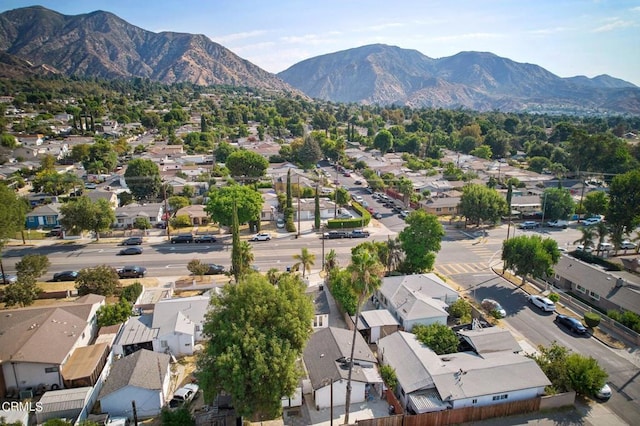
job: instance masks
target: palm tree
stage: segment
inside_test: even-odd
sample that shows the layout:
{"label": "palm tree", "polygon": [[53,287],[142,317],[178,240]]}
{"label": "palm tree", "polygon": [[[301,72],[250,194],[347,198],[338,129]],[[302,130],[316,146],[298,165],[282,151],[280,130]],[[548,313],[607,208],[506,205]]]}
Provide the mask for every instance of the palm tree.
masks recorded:
{"label": "palm tree", "polygon": [[272,285],[276,285],[277,284],[280,277],[281,273],[277,268],[270,268],[267,272],[266,274],[267,278]]}
{"label": "palm tree", "polygon": [[334,249],[331,249],[327,255],[325,257],[325,269],[329,271],[332,271],[333,269],[338,267],[337,254]]}
{"label": "palm tree", "polygon": [[600,250],[601,246],[605,239],[608,234],[609,236],[609,228],[607,224],[603,222],[598,222],[595,226],[595,235],[598,239],[597,253],[598,253],[602,250]]}
{"label": "palm tree", "polygon": [[380,287],[381,283],[381,278],[384,274],[384,267],[379,261],[377,255],[372,253],[365,248],[360,248],[356,247],[352,252],[351,264],[347,268],[351,275],[354,291],[358,297],[355,315],[355,321],[351,346],[351,352],[349,360],[349,368],[346,392],[345,424],[349,424],[349,411],[351,399],[351,393],[352,389],[351,384],[356,333],[358,333],[358,319],[361,305],[372,293]]}
{"label": "palm tree", "polygon": [[387,269],[387,273],[390,274],[392,270],[396,270],[402,262],[403,254],[403,250],[400,242],[397,237],[393,239],[389,238],[386,243],[387,247],[387,263],[386,265]]}
{"label": "palm tree", "polygon": [[593,245],[593,240],[595,237],[595,231],[593,227],[587,226],[585,227],[581,227],[577,228],[582,232],[581,238],[575,241],[574,240],[574,244],[578,243],[583,245],[585,249]]}
{"label": "palm tree", "polygon": [[254,255],[252,251],[252,246],[246,241],[242,241],[239,246],[239,253],[241,261],[241,276],[247,273],[250,267],[254,260]]}
{"label": "palm tree", "polygon": [[306,270],[311,268],[314,264],[315,259],[315,255],[309,252],[306,247],[301,249],[301,253],[299,254],[293,255],[293,259],[298,261],[293,265],[293,269],[299,269],[300,266],[302,266],[302,277],[305,278]]}

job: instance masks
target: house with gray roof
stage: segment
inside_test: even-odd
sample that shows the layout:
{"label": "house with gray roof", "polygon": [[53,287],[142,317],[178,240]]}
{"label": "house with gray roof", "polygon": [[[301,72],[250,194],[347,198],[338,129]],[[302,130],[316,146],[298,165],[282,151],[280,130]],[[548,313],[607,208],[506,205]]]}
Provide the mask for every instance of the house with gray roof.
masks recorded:
{"label": "house with gray roof", "polygon": [[168,352],[175,356],[192,355],[194,350],[195,343],[203,340],[203,328],[206,314],[209,308],[210,296],[208,292],[203,295],[181,298],[167,299],[159,301],[154,308],[151,328],[158,332],[153,339],[153,350],[157,352]]}
{"label": "house with gray roof", "polygon": [[153,342],[158,334],[158,329],[152,329],[152,320],[153,318],[151,314],[145,315],[133,316],[128,319],[120,330],[113,344],[113,353],[120,356],[126,356],[142,349],[153,350]]}
{"label": "house with gray roof", "polygon": [[98,309],[105,304],[105,297],[95,295],[86,295],[73,302],[61,303],[46,307],[31,307],[8,310],[0,318],[0,383],[5,384],[0,389],[0,397],[30,388],[35,389],[62,389],[64,385],[61,370],[76,348],[88,345],[94,338],[97,332],[97,323],[96,314]]}
{"label": "house with gray roof", "polygon": [[153,228],[158,223],[162,222],[164,207],[162,203],[136,204],[135,203],[116,208],[115,214],[116,216],[116,222],[115,226],[119,228],[124,228],[133,227],[136,219],[139,218],[147,218]]}
{"label": "house with gray roof", "polygon": [[458,299],[458,293],[432,272],[427,274],[421,274],[387,277],[383,278],[381,286],[374,295],[374,301],[377,305],[390,311],[404,330],[410,331],[417,324],[429,325],[435,323],[446,324],[448,315],[446,308]]}
{"label": "house with gray roof", "polygon": [[564,253],[554,267],[554,274],[550,281],[556,286],[569,291],[605,311],[612,310],[630,311],[640,315],[640,277],[636,274],[626,271],[607,271],[600,267],[579,260]]}
{"label": "house with gray roof", "polygon": [[[317,409],[329,408],[333,400],[333,407],[345,405],[346,397],[346,390],[349,367],[348,360],[351,356],[351,344],[353,337],[353,331],[341,328],[329,327],[315,331],[309,340],[304,350],[303,360],[313,391],[314,404]],[[363,402],[370,396],[375,395],[379,397],[382,393],[383,383],[377,368],[377,360],[369,347],[360,334],[356,332],[356,339],[353,359],[351,404]]]}
{"label": "house with gray roof", "polygon": [[116,361],[112,365],[110,374],[104,383],[98,397],[102,412],[108,413],[112,417],[122,417],[133,418],[132,401],[135,401],[138,418],[143,419],[158,415],[163,407],[170,399],[170,383],[171,379],[170,368],[170,355],[154,352],[143,349]]}
{"label": "house with gray roof", "polygon": [[314,330],[329,327],[329,320],[330,308],[324,286],[317,286],[313,287],[307,287],[306,294],[311,298],[314,305],[314,316],[312,326]]}
{"label": "house with gray roof", "polygon": [[358,323],[358,330],[363,336],[368,343],[376,343],[380,338],[397,331],[400,329],[400,324],[392,314],[386,309],[361,311]]}
{"label": "house with gray roof", "polygon": [[35,207],[32,211],[26,214],[26,229],[52,228],[59,225],[61,217],[60,212],[61,203],[52,203]]}
{"label": "house with gray roof", "polygon": [[465,330],[461,330],[457,332],[458,336],[475,352],[485,357],[494,354],[501,354],[502,352],[521,353],[522,348],[509,330],[498,327],[486,327],[484,328],[477,328]]}
{"label": "house with gray roof", "polygon": [[410,413],[422,413],[467,407],[482,406],[529,399],[543,395],[545,387],[551,384],[535,361],[523,355],[515,354],[509,351],[501,351],[499,355],[482,355],[475,352],[461,352],[443,355],[438,355],[429,348],[418,341],[416,335],[406,332],[397,332],[381,339],[378,343],[378,356],[381,364],[395,368],[398,384],[395,394],[404,408]]}

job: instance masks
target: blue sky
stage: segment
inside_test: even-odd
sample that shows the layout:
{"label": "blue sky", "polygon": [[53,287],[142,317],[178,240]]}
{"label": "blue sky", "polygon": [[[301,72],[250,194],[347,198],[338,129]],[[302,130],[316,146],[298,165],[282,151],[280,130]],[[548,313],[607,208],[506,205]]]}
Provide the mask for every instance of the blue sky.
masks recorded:
{"label": "blue sky", "polygon": [[35,5],[40,5],[66,15],[75,15],[98,10],[109,11],[132,24],[152,32],[169,31],[203,34],[242,57],[270,72],[277,73],[307,58],[375,43],[382,43],[419,51],[432,58],[450,56],[461,51],[486,51],[520,62],[537,64],[562,77],[585,75],[589,77],[606,74],[629,81],[640,86],[640,0],[335,0],[119,0],[42,0],[38,2],[19,0],[1,0],[0,11]]}

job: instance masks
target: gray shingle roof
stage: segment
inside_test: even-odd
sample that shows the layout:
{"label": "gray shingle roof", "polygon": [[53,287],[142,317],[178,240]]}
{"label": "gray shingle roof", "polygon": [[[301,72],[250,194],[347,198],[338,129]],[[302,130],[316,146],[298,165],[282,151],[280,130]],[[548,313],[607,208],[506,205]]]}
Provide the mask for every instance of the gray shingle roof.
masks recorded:
{"label": "gray shingle roof", "polygon": [[130,386],[152,390],[161,390],[164,379],[167,372],[170,359],[169,354],[157,353],[149,350],[141,349],[141,350],[122,358],[113,363],[111,371],[100,392],[99,399],[127,386]]}
{"label": "gray shingle roof", "polygon": [[[349,330],[332,327],[317,330],[310,338],[304,351],[304,360],[313,389],[317,389],[323,386],[322,382],[326,379],[337,380],[346,379],[348,375],[348,368],[343,368],[342,363],[335,361],[341,358],[350,358],[351,344],[353,332]],[[377,361],[362,336],[356,332],[356,342],[354,354],[354,361],[361,361],[377,365]],[[354,366],[352,373],[352,380],[366,383],[368,376],[360,366]]]}
{"label": "gray shingle roof", "polygon": [[492,353],[504,351],[514,353],[523,351],[522,349],[509,330],[496,327],[489,327],[472,330],[462,330],[458,332],[474,349],[478,353],[482,355]]}

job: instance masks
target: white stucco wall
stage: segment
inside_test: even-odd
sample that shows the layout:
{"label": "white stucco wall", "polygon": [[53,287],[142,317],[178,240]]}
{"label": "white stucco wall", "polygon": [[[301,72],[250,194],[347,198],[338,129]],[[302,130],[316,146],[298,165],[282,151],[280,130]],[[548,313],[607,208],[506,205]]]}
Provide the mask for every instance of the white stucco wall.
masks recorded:
{"label": "white stucco wall", "polygon": [[102,412],[108,413],[111,417],[122,417],[133,418],[132,401],[135,401],[137,414],[138,418],[144,418],[156,416],[160,413],[163,403],[160,390],[150,390],[131,386],[127,386],[100,399],[100,404]]}
{"label": "white stucco wall", "polygon": [[[346,401],[346,393],[347,379],[333,382],[333,407],[344,406]],[[315,404],[318,409],[331,408],[331,386],[328,385],[315,391]],[[359,403],[365,401],[365,383],[352,381],[352,386],[351,403]]]}
{"label": "white stucco wall", "polygon": [[[468,398],[452,401],[452,408],[462,408],[470,406],[485,406],[509,402],[531,399],[544,394],[544,387],[536,387],[538,388],[533,388],[501,393],[501,394],[481,396],[474,398]],[[507,395],[507,399],[501,399],[493,400],[494,396],[498,397],[501,395]],[[476,399],[476,404],[472,403],[474,399]]]}
{"label": "white stucco wall", "polygon": [[191,355],[193,354],[195,342],[194,336],[181,333],[171,333],[163,336],[159,336],[153,340],[153,351],[161,353],[166,353],[167,347],[162,347],[162,341],[166,341],[169,349],[174,356]]}
{"label": "white stucco wall", "polygon": [[[43,384],[48,385],[48,389],[51,389],[51,385],[56,384],[60,389],[64,388],[60,371],[60,367],[54,364],[26,363],[14,362],[16,363],[6,362],[2,365],[6,388],[16,387],[22,390],[31,387],[35,389],[38,385]],[[48,373],[44,372],[46,368],[56,368],[57,371]]]}

